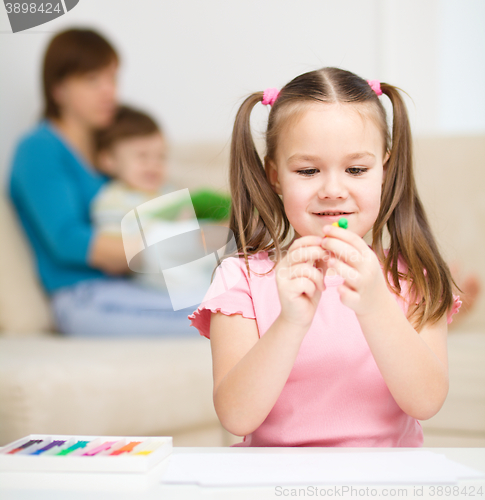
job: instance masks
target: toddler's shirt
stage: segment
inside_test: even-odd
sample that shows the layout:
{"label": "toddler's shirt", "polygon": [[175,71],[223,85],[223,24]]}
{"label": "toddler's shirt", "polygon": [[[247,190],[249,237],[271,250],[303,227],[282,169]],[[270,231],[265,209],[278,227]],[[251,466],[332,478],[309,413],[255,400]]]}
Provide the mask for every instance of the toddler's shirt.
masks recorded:
{"label": "toddler's shirt", "polygon": [[[101,189],[91,203],[90,210],[91,219],[96,231],[126,237],[140,237],[139,223],[143,228],[143,234],[147,242],[158,242],[168,239],[171,235],[186,234],[194,230],[194,215],[198,222],[217,222],[227,216],[230,205],[230,197],[208,188],[199,188],[190,193],[185,189],[179,189],[172,183],[164,183],[155,194],[133,188],[121,180],[117,179],[109,182]],[[168,283],[173,287],[169,288],[159,266],[162,260],[167,269],[182,266],[188,258],[192,260],[197,251],[196,246],[201,238],[194,235],[195,241],[184,248],[176,249],[169,246],[164,252],[159,248],[156,253],[143,251],[136,259],[130,259],[131,278],[146,286],[164,291],[178,297],[180,293],[180,287],[185,288],[185,283],[195,269],[193,261],[190,270],[183,266],[174,277],[173,273]],[[198,271],[200,275],[198,282],[202,292],[194,294],[198,297],[188,304],[192,305],[200,303],[200,298],[212,275],[213,267],[199,259]],[[145,205],[140,214],[141,224],[134,216],[125,222],[122,232],[122,219],[136,207],[139,211],[141,205]],[[154,201],[161,201],[164,195],[171,195],[160,203],[147,203]],[[192,284],[191,291],[197,290],[197,285]],[[178,308],[185,301],[180,297],[181,302],[177,302]],[[173,199],[172,194],[179,194]],[[182,192],[187,191],[188,197]]]}
{"label": "toddler's shirt", "polygon": [[[90,207],[92,221],[97,230],[106,233],[121,234],[121,221],[126,214],[135,208],[158,197],[181,190],[171,183],[164,183],[156,193],[148,193],[131,187],[121,180],[117,179],[109,182],[102,188],[93,200]],[[161,207],[153,206],[150,211],[156,210],[150,216],[159,221],[177,221],[189,219],[195,217],[199,220],[219,221],[228,217],[231,202],[229,196],[207,188],[197,188],[190,193],[189,202],[183,195],[173,200],[173,204],[164,205],[164,211],[160,211]]]}
{"label": "toddler's shirt", "polygon": [[[325,276],[326,289],[322,293],[312,324],[305,336],[287,381],[276,403],[260,427],[233,446],[252,447],[305,446],[330,447],[342,446],[353,447],[421,447],[423,443],[423,432],[419,421],[403,412],[392,396],[378,368],[353,310],[342,304],[337,289],[345,281],[340,275]],[[248,257],[251,274],[249,278],[244,258],[229,257],[223,260],[203,301],[194,313],[188,317],[203,336],[210,338],[210,313],[219,311],[226,315],[237,314],[256,320],[260,338],[269,329],[281,311],[274,270],[262,277],[252,272],[265,273],[274,266],[266,251]],[[458,296],[454,296],[455,304],[448,314],[448,323],[461,304]],[[404,314],[408,311],[406,302],[394,294]],[[405,291],[405,283],[400,285]]]}
{"label": "toddler's shirt", "polygon": [[[90,214],[93,225],[97,232],[116,235],[122,235],[121,223],[123,218],[132,210],[158,197],[175,191],[176,187],[170,183],[163,184],[160,188],[158,193],[150,193],[133,188],[118,178],[107,183],[99,192],[91,203]],[[150,255],[144,254],[142,261],[142,269],[130,272],[131,278],[146,286],[167,292],[167,287],[162,274],[158,273],[146,272],[146,268],[150,268],[153,264],[149,259]],[[132,234],[139,234],[138,226],[129,225],[124,227]],[[150,225],[146,225],[147,220],[144,220],[144,231],[154,230]],[[151,222],[162,223],[155,219]]]}
{"label": "toddler's shirt", "polygon": [[120,180],[112,180],[105,185],[98,193],[91,203],[91,217],[93,224],[97,231],[119,235],[121,234],[121,221],[125,215],[135,208],[153,199],[157,196],[161,196],[169,193],[175,190],[174,186],[170,184],[165,184],[160,188],[159,193],[153,194],[132,188]]}

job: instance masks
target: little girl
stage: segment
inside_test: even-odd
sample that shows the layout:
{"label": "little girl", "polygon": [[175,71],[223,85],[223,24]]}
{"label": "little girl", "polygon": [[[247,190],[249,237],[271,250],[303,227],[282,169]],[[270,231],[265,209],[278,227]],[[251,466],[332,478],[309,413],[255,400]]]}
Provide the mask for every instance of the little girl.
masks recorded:
{"label": "little girl", "polygon": [[[428,419],[439,411],[448,393],[447,325],[462,303],[452,292],[454,281],[438,249],[418,195],[413,176],[411,135],[406,107],[396,86],[367,80],[338,68],[326,68],[300,75],[281,89],[254,93],[244,101],[236,117],[231,146],[230,180],[232,199],[230,227],[235,236],[239,254],[224,258],[202,304],[188,317],[201,334],[211,340],[215,409],[222,424],[232,434],[245,437],[237,446],[278,446],[421,447],[424,441],[420,420]],[[250,132],[250,112],[258,102],[271,106],[266,135],[266,155],[262,163]],[[392,134],[388,130],[381,94],[390,98],[393,110]],[[331,225],[342,217],[348,219],[348,229]],[[372,247],[362,237],[372,230]],[[383,249],[384,228],[390,245]],[[284,246],[292,228],[295,236]]]}

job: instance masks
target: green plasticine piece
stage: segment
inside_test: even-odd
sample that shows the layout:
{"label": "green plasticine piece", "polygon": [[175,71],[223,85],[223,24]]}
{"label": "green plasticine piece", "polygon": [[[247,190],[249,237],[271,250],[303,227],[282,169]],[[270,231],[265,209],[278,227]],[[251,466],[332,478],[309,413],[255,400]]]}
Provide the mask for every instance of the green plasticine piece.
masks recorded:
{"label": "green plasticine piece", "polygon": [[231,198],[229,195],[221,194],[210,189],[200,189],[190,196],[191,197],[196,215],[198,219],[210,219],[218,221],[228,219],[230,215],[231,203]]}
{"label": "green plasticine piece", "polygon": [[347,219],[342,217],[338,221],[339,228],[340,227],[344,229],[347,229],[348,227],[348,221]]}
{"label": "green plasticine piece", "polygon": [[[197,219],[225,220],[229,218],[231,206],[231,200],[230,195],[220,194],[210,189],[206,189],[202,188],[194,192],[191,196],[192,203]],[[154,218],[158,218],[168,220],[176,220],[178,215],[187,205],[184,200],[156,211],[149,215]]]}

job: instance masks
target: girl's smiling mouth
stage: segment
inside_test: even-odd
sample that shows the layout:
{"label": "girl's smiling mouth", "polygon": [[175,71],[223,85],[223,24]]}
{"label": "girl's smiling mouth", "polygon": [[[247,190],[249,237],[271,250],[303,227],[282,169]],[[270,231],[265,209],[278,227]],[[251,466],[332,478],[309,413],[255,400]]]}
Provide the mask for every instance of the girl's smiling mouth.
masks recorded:
{"label": "girl's smiling mouth", "polygon": [[314,213],[312,214],[316,216],[318,216],[317,217],[331,221],[338,221],[339,218],[343,217],[347,217],[353,214],[353,212],[346,212],[328,211],[324,211],[326,212]]}

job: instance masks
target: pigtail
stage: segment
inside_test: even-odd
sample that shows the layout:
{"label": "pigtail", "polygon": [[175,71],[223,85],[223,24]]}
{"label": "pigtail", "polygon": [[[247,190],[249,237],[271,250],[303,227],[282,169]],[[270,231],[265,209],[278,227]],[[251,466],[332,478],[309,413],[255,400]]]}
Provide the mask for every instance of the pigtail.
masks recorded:
{"label": "pigtail", "polygon": [[256,254],[260,251],[269,251],[275,247],[278,261],[281,255],[280,242],[285,239],[291,227],[285,213],[283,203],[278,195],[272,188],[267,178],[251,134],[250,117],[253,107],[263,99],[263,92],[258,92],[249,96],[242,104],[236,116],[231,142],[229,179],[232,199],[230,217],[230,228],[234,234],[238,252],[243,252],[249,275],[248,255]]}
{"label": "pigtail", "polygon": [[[391,144],[386,176],[382,192],[380,212],[373,228],[373,247],[384,266],[385,275],[392,274],[394,292],[401,293],[399,278],[405,278],[409,285],[410,295],[409,320],[414,319],[415,327],[418,332],[427,321],[435,322],[445,314],[453,302],[452,283],[456,286],[446,263],[441,256],[416,188],[413,171],[413,157],[411,131],[406,106],[397,88],[381,82],[381,90],[390,99],[393,109],[393,119]],[[383,229],[387,225],[390,237],[390,246],[387,255],[384,254],[382,242]],[[400,257],[405,262],[407,269],[405,273],[398,272],[398,261]]]}

